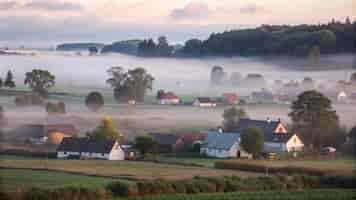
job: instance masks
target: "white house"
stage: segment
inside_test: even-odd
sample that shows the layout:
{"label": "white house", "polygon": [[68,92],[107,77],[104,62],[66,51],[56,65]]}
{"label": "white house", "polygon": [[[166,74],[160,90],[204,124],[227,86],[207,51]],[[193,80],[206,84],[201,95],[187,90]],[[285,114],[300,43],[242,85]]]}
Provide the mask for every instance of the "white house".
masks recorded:
{"label": "white house", "polygon": [[73,157],[76,157],[82,159],[94,159],[115,160],[124,160],[125,154],[117,140],[104,139],[100,139],[78,138],[63,138],[62,142],[57,149],[57,158],[62,159]]}
{"label": "white house", "polygon": [[200,97],[196,99],[193,103],[194,106],[203,107],[216,107],[216,102],[212,101],[210,98],[206,97]]}
{"label": "white house", "polygon": [[343,102],[344,103],[348,100],[348,96],[347,96],[346,92],[342,91],[338,93],[337,97],[337,101],[339,102]]}
{"label": "white house", "polygon": [[210,157],[225,158],[252,158],[252,155],[243,150],[240,146],[240,135],[238,134],[232,134],[216,132],[210,132],[206,138],[202,143],[201,146],[200,153],[206,155]]}
{"label": "white house", "polygon": [[290,134],[287,129],[285,125],[279,120],[277,121],[273,121],[269,119],[265,120],[259,120],[241,119],[237,127],[232,133],[237,134],[243,133],[244,130],[250,127],[253,127],[261,129],[264,135],[264,152],[285,152],[298,151],[302,151],[304,147],[302,140],[295,134]]}

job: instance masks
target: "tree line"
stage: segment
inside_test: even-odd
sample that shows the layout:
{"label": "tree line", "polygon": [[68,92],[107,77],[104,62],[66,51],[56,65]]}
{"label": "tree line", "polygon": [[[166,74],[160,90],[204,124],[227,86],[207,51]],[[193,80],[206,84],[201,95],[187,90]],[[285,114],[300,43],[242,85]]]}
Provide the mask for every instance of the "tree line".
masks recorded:
{"label": "tree line", "polygon": [[[351,22],[350,18],[346,18],[345,22],[341,22],[333,20],[327,24],[309,25],[262,25],[256,28],[226,31],[221,33],[212,33],[207,40],[191,39],[187,40],[183,45],[170,45],[165,36],[160,36],[156,42],[151,38],[140,41],[137,46],[137,55],[147,57],[190,57],[213,56],[308,56],[317,57],[322,54],[341,53],[355,53],[355,42],[356,22]],[[118,46],[118,52],[124,52]],[[115,48],[110,49],[115,52]]]}

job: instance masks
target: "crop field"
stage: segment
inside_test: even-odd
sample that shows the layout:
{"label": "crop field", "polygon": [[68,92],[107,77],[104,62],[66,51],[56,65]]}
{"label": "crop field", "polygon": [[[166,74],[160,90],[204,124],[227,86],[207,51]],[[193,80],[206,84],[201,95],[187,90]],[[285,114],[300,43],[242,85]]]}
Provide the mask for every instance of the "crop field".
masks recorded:
{"label": "crop field", "polygon": [[33,170],[11,169],[0,169],[0,189],[6,191],[13,190],[19,187],[23,188],[34,187],[48,188],[57,187],[62,187],[74,185],[78,185],[88,187],[102,187],[111,182],[118,179],[98,177],[70,174],[61,172],[39,171]]}
{"label": "crop field", "polygon": [[[128,200],[286,200],[284,199],[293,200],[305,200],[309,199],[316,200],[350,200],[355,198],[356,196],[355,190],[337,189],[325,189],[321,190],[307,190],[299,191],[277,192],[279,191],[271,192],[246,192],[224,193],[205,194],[191,195],[179,195],[157,196],[137,198],[131,198]],[[119,198],[115,200],[125,200]]]}
{"label": "crop field", "polygon": [[230,170],[219,170],[210,168],[185,166],[170,164],[162,164],[150,162],[130,161],[116,161],[94,160],[61,160],[51,159],[47,160],[43,159],[16,159],[3,157],[0,163],[0,167],[15,169],[33,169],[75,173],[81,175],[94,175],[104,177],[108,177],[128,179],[155,179],[159,178],[164,179],[182,179],[191,178],[195,176],[217,176],[234,175],[243,177],[260,175],[257,173],[253,173]]}

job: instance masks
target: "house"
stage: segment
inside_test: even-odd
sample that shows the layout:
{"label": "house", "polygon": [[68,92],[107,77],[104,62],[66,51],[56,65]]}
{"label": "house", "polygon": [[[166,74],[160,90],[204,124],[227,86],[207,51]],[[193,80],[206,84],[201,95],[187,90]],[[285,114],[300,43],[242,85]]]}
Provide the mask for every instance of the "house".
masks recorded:
{"label": "house", "polygon": [[47,143],[48,139],[48,135],[47,137],[45,126],[41,124],[25,124],[27,125],[22,125],[18,127],[13,130],[13,136],[24,140],[29,142],[32,144],[36,144],[38,145]]}
{"label": "house", "polygon": [[168,153],[180,151],[184,148],[184,144],[182,138],[179,137],[175,135],[166,133],[151,133],[152,138],[158,143],[159,147],[159,152],[162,153]]}
{"label": "house", "polygon": [[13,136],[21,138],[23,138],[33,144],[44,144],[49,142],[51,144],[59,144],[64,137],[70,137],[78,133],[78,131],[73,125],[69,124],[53,124],[49,125],[37,124],[25,124],[27,125],[22,125],[14,129],[13,134]]}
{"label": "house", "polygon": [[348,97],[345,91],[342,91],[338,93],[337,96],[337,101],[340,102],[344,103],[347,102],[348,98]]}
{"label": "house", "polygon": [[224,93],[223,95],[224,101],[225,103],[233,105],[233,104],[237,104],[239,100],[239,98],[237,94],[235,93]]}
{"label": "house", "polygon": [[264,152],[282,152],[301,151],[304,147],[304,145],[300,138],[295,134],[290,134],[287,129],[285,125],[279,120],[277,121],[273,121],[268,118],[267,120],[259,120],[241,119],[238,124],[237,128],[233,132],[234,134],[238,134],[243,133],[244,130],[250,127],[254,127],[258,128],[262,130],[264,135]]}
{"label": "house", "polygon": [[200,152],[202,154],[206,155],[210,157],[225,158],[252,158],[252,155],[243,150],[240,146],[240,134],[232,134],[217,132],[209,132],[206,138],[201,145]]}
{"label": "house", "polygon": [[78,132],[78,131],[74,125],[70,124],[52,124],[46,126],[48,138],[49,140],[47,141],[51,144],[57,145],[60,144],[64,137],[71,137],[77,134]]}
{"label": "house", "polygon": [[212,101],[209,97],[200,97],[196,99],[193,103],[194,106],[203,107],[216,107],[216,102]]}
{"label": "house", "polygon": [[125,156],[124,152],[120,146],[118,141],[109,139],[101,139],[79,138],[64,138],[60,144],[57,149],[57,158],[62,159],[69,158],[92,159],[117,160],[124,160]]}
{"label": "house", "polygon": [[171,104],[175,105],[173,104],[179,104],[180,102],[180,100],[178,96],[177,96],[172,92],[166,92],[168,93],[163,93],[161,97],[160,98],[158,103],[163,105],[168,104],[173,105]]}
{"label": "house", "polygon": [[184,144],[185,149],[186,148],[194,148],[195,150],[196,144],[199,150],[202,143],[205,139],[207,136],[207,134],[203,133],[189,133],[187,134],[183,134],[181,137],[182,140]]}
{"label": "house", "polygon": [[274,103],[274,98],[273,94],[269,91],[265,89],[260,90],[262,91],[252,92],[251,96],[250,94],[249,102],[252,103],[261,103],[259,104],[266,103]]}

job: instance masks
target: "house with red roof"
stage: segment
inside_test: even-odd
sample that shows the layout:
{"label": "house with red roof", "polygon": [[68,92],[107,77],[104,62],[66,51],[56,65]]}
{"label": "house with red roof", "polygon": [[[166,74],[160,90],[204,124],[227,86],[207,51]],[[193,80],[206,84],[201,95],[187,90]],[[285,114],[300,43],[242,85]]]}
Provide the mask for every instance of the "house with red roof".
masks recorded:
{"label": "house with red roof", "polygon": [[224,92],[223,97],[225,103],[233,105],[233,104],[237,104],[239,100],[239,96],[235,93],[225,93]]}
{"label": "house with red roof", "polygon": [[180,103],[180,101],[179,97],[172,92],[167,92],[163,94],[162,95],[158,101],[159,101],[159,104],[166,105],[175,105]]}

